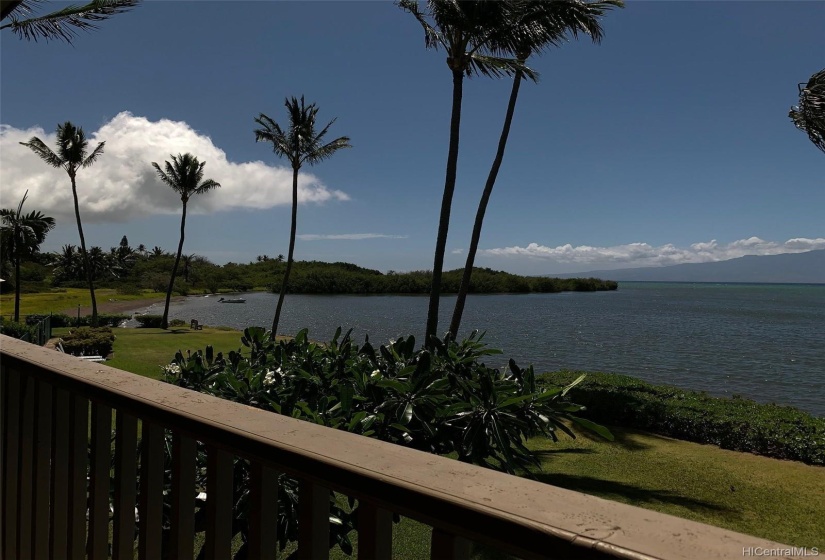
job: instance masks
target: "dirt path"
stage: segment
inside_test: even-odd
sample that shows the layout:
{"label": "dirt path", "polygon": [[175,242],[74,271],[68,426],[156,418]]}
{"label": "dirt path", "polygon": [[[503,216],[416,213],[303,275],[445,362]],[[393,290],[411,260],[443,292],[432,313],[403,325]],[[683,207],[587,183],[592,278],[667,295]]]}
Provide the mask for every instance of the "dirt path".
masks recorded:
{"label": "dirt path", "polygon": [[[130,314],[137,311],[143,311],[153,304],[159,304],[159,309],[158,314],[162,313],[165,296],[161,295],[155,298],[151,298],[120,301],[110,299],[110,300],[98,301],[98,313],[115,314]],[[91,315],[91,306],[80,306],[80,316]],[[78,312],[77,307],[62,310],[61,313],[74,317]],[[182,301],[186,298],[182,296],[173,296],[172,302]]]}

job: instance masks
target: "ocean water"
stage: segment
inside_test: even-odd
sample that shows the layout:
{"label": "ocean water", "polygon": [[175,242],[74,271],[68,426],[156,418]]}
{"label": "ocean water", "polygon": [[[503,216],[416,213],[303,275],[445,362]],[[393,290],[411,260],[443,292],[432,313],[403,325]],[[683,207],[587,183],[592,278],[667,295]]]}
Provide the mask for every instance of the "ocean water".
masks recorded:
{"label": "ocean water", "polygon": [[[507,295],[477,295],[468,297],[462,328],[465,334],[475,328],[486,332],[485,342],[504,351],[503,357],[492,357],[487,363],[498,367],[512,357],[521,367],[532,363],[539,372],[563,368],[624,373],[656,383],[672,384],[717,395],[740,395],[760,401],[791,405],[825,417],[825,285],[622,283],[616,292]],[[289,334],[307,326],[312,339],[327,341],[339,325],[362,341],[367,334],[374,343],[412,334],[420,341],[426,319],[427,296],[321,296],[287,295],[279,332]],[[241,328],[252,325],[270,327],[278,297],[272,293],[245,294],[246,304],[220,304],[217,297],[191,297],[170,307],[170,317]],[[446,330],[455,298],[447,295],[441,301],[440,328]],[[143,311],[159,312],[157,306]]]}

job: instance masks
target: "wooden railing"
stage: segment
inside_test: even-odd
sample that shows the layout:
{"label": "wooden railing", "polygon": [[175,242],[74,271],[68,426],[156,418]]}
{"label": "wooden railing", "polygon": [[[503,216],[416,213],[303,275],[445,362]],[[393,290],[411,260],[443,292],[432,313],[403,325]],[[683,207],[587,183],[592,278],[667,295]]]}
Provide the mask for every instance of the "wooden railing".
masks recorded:
{"label": "wooden railing", "polygon": [[[681,559],[742,558],[744,550],[775,549],[783,545],[516,477],[229,402],[0,336],[2,462],[0,554],[3,558],[104,559],[111,553],[115,559],[135,558],[136,511],[140,526],[137,551],[140,559],[193,559],[195,548],[196,441],[206,445],[207,459],[205,552],[208,559],[230,558],[233,510],[233,456],[251,461],[250,559],[276,558],[277,472],[284,472],[300,480],[298,553],[302,559],[328,558],[330,490],[358,499],[358,557],[362,559],[389,559],[401,556],[392,549],[392,512],[432,525],[431,557],[439,559],[468,558],[471,539],[523,558],[570,558]],[[173,434],[170,538],[162,539],[163,487],[165,429]],[[138,433],[143,438],[138,458]],[[114,462],[111,454],[114,424]]]}

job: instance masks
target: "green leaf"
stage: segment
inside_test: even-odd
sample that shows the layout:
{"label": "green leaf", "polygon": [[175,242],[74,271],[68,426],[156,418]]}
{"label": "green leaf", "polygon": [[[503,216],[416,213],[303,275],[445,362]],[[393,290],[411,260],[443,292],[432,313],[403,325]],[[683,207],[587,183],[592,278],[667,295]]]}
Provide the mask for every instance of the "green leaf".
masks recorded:
{"label": "green leaf", "polygon": [[589,430],[594,432],[609,441],[614,441],[615,439],[611,432],[605,427],[583,418],[572,416],[569,418],[577,424]]}
{"label": "green leaf", "polygon": [[401,423],[405,424],[405,425],[409,423],[412,417],[413,411],[413,404],[408,402],[406,406],[403,410],[399,415],[398,419]]}
{"label": "green leaf", "polygon": [[564,388],[562,392],[562,396],[565,396],[569,390],[573,388],[577,385],[581,383],[586,377],[586,374],[582,374],[582,375],[565,387]]}

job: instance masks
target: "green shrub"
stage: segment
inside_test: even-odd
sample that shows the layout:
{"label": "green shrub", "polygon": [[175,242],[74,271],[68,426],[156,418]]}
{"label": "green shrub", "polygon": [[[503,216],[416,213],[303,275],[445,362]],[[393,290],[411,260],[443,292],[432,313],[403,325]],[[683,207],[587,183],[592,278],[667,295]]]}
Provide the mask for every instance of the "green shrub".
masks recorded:
{"label": "green shrub", "polygon": [[0,333],[13,338],[31,340],[35,333],[35,329],[33,325],[29,325],[23,322],[16,322],[4,319],[5,318],[0,317]]}
{"label": "green shrub", "polygon": [[139,315],[135,316],[135,318],[139,324],[139,328],[160,328],[162,323],[162,315],[146,315]]}
{"label": "green shrub", "polygon": [[52,328],[56,328],[76,326],[77,322],[77,319],[65,314],[51,314],[51,324]]}
{"label": "green shrub", "polygon": [[[571,393],[576,402],[588,408],[581,415],[601,423],[642,429],[658,434],[704,444],[713,444],[725,449],[752,453],[782,459],[794,460],[814,465],[825,465],[825,418],[818,418],[792,407],[758,403],[739,397],[728,398],[712,397],[703,392],[690,391],[671,386],[656,386],[629,376],[603,373],[592,373]],[[579,376],[581,372],[562,371],[541,375],[541,379],[560,386]]]}
{"label": "green shrub", "polygon": [[[132,317],[129,315],[111,314],[98,314],[98,326],[102,327],[104,326],[115,327],[119,326],[122,322],[127,321]],[[91,315],[89,315],[80,317],[79,326],[91,326]],[[71,326],[78,325],[77,318],[74,321]]]}
{"label": "green shrub", "polygon": [[[192,353],[179,352],[165,371],[167,380],[177,385],[280,414],[436,454],[455,454],[458,460],[512,473],[525,471],[540,464],[537,458],[523,443],[527,437],[541,434],[556,439],[558,430],[575,437],[565,422],[577,423],[612,440],[606,429],[573,415],[582,408],[566,400],[565,395],[581,378],[566,387],[546,390],[536,382],[532,366],[522,370],[511,359],[507,371],[487,367],[482,360],[501,351],[487,349],[476,332],[463,342],[434,340],[434,350],[416,349],[414,337],[402,338],[375,349],[368,340],[361,346],[338,330],[329,344],[312,343],[303,329],[291,340],[272,341],[263,327],[245,328],[241,342],[247,350],[216,355],[211,347]],[[283,474],[279,478],[277,534],[281,548],[298,536],[298,482]],[[334,500],[330,505],[330,546],[339,545],[345,553],[351,554],[350,534],[358,517],[354,499],[346,509]],[[249,463],[241,459],[235,459],[235,504],[233,531],[245,535],[248,530]]]}
{"label": "green shrub", "polygon": [[99,355],[105,357],[111,353],[113,344],[115,338],[110,327],[78,327],[69,334],[62,337],[62,345],[65,352],[74,355]]}
{"label": "green shrub", "polygon": [[[51,324],[52,328],[83,326],[91,326],[91,315],[76,317],[64,314],[51,314]],[[104,326],[117,327],[123,322],[129,320],[132,316],[119,314],[98,314],[98,326]],[[32,315],[28,317],[35,317],[38,321],[48,315]]]}
{"label": "green shrub", "polygon": [[170,321],[169,322],[169,326],[172,327],[179,327],[184,326],[187,324],[185,320],[179,319],[174,319]]}

